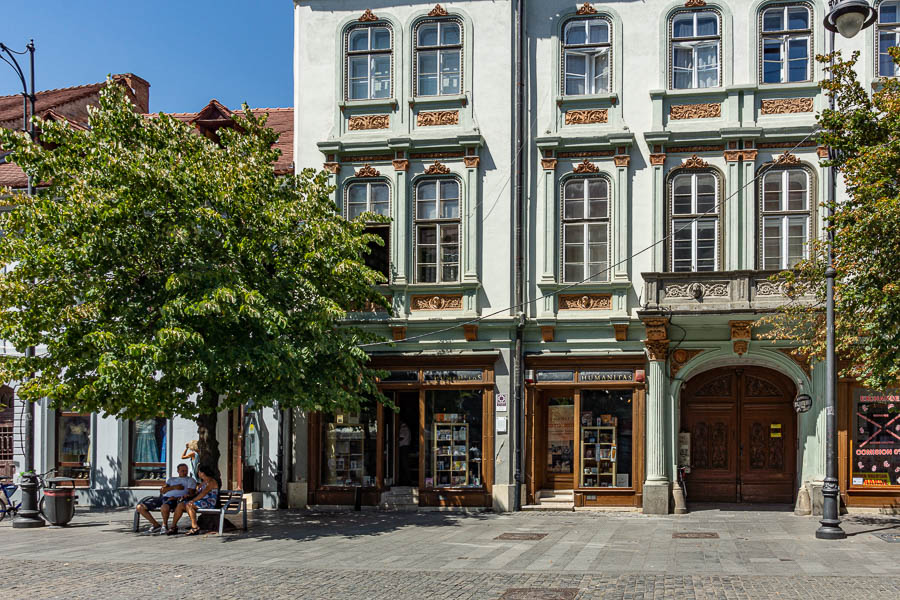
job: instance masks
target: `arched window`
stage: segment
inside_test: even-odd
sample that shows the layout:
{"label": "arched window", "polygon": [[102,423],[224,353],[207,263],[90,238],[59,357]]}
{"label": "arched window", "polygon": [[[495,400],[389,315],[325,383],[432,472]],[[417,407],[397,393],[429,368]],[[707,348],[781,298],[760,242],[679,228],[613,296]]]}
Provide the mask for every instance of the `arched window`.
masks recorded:
{"label": "arched window", "polygon": [[672,178],[670,211],[671,267],[673,272],[705,272],[718,270],[720,238],[719,179],[715,173],[707,171],[698,172],[680,172]]}
{"label": "arched window", "polygon": [[763,10],[761,17],[761,55],[762,79],[763,83],[776,83],[809,81],[811,77],[810,44],[811,37],[810,12],[806,6],[798,5],[777,5]]}
{"label": "arched window", "polygon": [[794,169],[778,169],[770,171],[763,176],[761,206],[761,268],[766,269],[789,269],[806,257],[810,225],[810,174],[804,169]]}
{"label": "arched window", "polygon": [[437,21],[426,21],[417,26],[415,36],[415,63],[416,67],[415,96],[430,96],[459,95],[462,89],[462,29],[459,21],[444,19]]}
{"label": "arched window", "polygon": [[720,54],[721,44],[720,17],[716,11],[708,10],[697,10],[678,13],[672,18],[670,32],[671,54],[670,59],[671,63],[670,80],[672,89],[708,88],[721,86]]}
{"label": "arched window", "polygon": [[564,89],[565,95],[579,95],[608,93],[610,89],[610,72],[612,51],[609,21],[604,18],[575,19],[565,25],[563,40],[563,63],[565,72]]}
{"label": "arched window", "polygon": [[563,279],[565,283],[576,283],[584,281],[597,282],[609,281],[609,181],[601,177],[584,178],[580,177],[567,180],[563,187]]}
{"label": "arched window", "polygon": [[354,26],[346,33],[346,95],[348,100],[360,100],[390,98],[392,93],[392,36],[390,28],[383,24]]}
{"label": "arched window", "polygon": [[[372,213],[383,216],[390,216],[390,192],[388,184],[384,181],[362,181],[350,183],[346,188],[346,205],[345,214],[347,219],[351,220],[359,218],[363,213]],[[369,251],[364,258],[364,264],[370,268],[383,274],[386,278],[390,278],[390,225],[385,223],[370,223],[366,229],[366,233],[379,236],[382,240],[382,245],[374,242],[369,244]]]}
{"label": "arched window", "polygon": [[416,271],[418,283],[438,283],[457,282],[459,277],[460,235],[460,187],[457,179],[447,178],[425,179],[416,184],[415,193],[415,206]]}
{"label": "arched window", "polygon": [[900,67],[894,63],[893,59],[888,52],[888,48],[900,46],[900,1],[893,0],[880,2],[877,29],[877,76],[895,77],[900,75]]}

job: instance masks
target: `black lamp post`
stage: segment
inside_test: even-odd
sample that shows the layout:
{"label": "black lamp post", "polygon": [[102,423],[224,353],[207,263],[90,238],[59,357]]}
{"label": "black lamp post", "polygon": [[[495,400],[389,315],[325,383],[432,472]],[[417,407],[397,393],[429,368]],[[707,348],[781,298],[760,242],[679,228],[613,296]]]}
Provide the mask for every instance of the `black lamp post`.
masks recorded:
{"label": "black lamp post", "polygon": [[[38,482],[34,471],[34,424],[33,403],[28,400],[25,413],[24,442],[24,474],[21,479],[22,505],[12,525],[15,528],[33,528],[46,525],[38,512],[37,499]],[[34,58],[35,47],[32,39],[23,51],[14,51],[0,42],[0,58],[14,69],[23,86],[23,130],[29,133],[32,140],[36,137],[34,123],[29,121],[29,115],[34,117],[35,111]],[[29,54],[30,71],[28,80],[16,57]],[[33,192],[33,178],[28,174],[27,183],[27,192],[30,196]],[[34,357],[34,347],[27,347],[26,357]]]}
{"label": "black lamp post", "polygon": [[[826,408],[826,471],[823,488],[823,517],[815,536],[820,539],[845,539],[846,533],[840,528],[839,503],[839,483],[837,479],[836,430],[836,363],[835,340],[834,285],[836,274],[833,249],[833,231],[827,232],[827,246],[828,264],[825,272],[826,282]],[[852,38],[862,29],[871,25],[876,20],[876,11],[864,0],[839,0],[832,2],[823,24],[830,33],[830,52],[835,52],[835,33],[839,32],[845,38]],[[830,170],[829,198],[826,208],[826,219],[831,224],[836,187],[836,174],[833,166]],[[834,109],[833,97],[830,108]],[[834,158],[829,148],[830,159]]]}

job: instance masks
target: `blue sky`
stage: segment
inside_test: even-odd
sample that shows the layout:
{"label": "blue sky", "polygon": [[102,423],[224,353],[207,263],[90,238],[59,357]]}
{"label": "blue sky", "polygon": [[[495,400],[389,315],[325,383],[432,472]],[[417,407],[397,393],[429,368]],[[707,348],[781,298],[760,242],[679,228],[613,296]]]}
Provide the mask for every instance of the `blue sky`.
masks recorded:
{"label": "blue sky", "polygon": [[[0,28],[0,41],[19,51],[33,38],[36,46],[36,86],[38,90],[103,81],[108,73],[133,72],[150,82],[150,109],[154,112],[194,112],[214,98],[233,109],[245,101],[256,107],[288,107],[292,105],[292,0],[4,0]],[[13,70],[0,62],[0,95],[21,93],[21,85]]]}

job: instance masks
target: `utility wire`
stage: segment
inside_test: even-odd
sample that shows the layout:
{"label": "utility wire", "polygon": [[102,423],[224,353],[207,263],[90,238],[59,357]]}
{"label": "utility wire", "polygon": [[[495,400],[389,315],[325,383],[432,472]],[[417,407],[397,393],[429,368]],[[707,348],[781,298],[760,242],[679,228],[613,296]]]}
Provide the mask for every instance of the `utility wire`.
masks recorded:
{"label": "utility wire", "polygon": [[[550,297],[587,282],[653,249],[663,243],[676,234],[692,226],[694,222],[711,214],[718,214],[720,210],[728,201],[736,196],[752,184],[756,183],[763,174],[776,163],[770,163],[763,166],[754,178],[750,180],[729,196],[722,199],[705,212],[687,220],[681,228],[665,235],[650,245],[636,252],[614,264],[579,281],[565,285],[558,289],[535,298],[459,323],[440,329],[413,336],[409,336],[399,340],[391,340],[357,345],[361,348],[365,348],[409,342],[451,331],[467,325],[476,324],[486,319],[515,309],[517,310],[540,300]],[[785,151],[786,155],[792,153],[802,146],[809,138],[819,131],[813,130],[791,148]]]}

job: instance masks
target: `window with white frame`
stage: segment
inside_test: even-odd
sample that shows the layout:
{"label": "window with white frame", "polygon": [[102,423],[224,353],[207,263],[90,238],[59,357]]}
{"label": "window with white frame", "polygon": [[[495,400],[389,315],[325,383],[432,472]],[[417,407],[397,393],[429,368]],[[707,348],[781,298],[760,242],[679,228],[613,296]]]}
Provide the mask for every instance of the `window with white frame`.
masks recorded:
{"label": "window with white frame", "polygon": [[888,52],[888,48],[900,46],[900,1],[883,1],[878,8],[877,41],[877,76],[894,77],[900,75],[900,69]]}
{"label": "window with white frame", "polygon": [[677,13],[671,20],[671,85],[673,89],[709,88],[721,86],[720,50],[721,46],[720,18],[717,12],[709,10],[700,10]]}
{"label": "window with white frame", "polygon": [[562,237],[563,249],[563,279],[565,283],[592,282],[608,282],[609,256],[609,181],[602,177],[569,179],[563,186],[563,233]]}
{"label": "window with white frame", "polygon": [[462,89],[462,32],[460,22],[453,20],[426,21],[417,27],[415,36],[416,86],[415,96],[440,96],[460,94]]}
{"label": "window with white frame", "polygon": [[[351,182],[346,188],[346,215],[349,220],[357,219],[365,213],[371,213],[385,217],[390,216],[390,194],[388,184],[383,181]],[[387,278],[390,278],[390,254],[389,250],[390,230],[390,225],[385,223],[371,223],[366,229],[366,233],[379,236],[382,241],[382,245],[375,242],[369,243],[369,251],[364,258],[364,265],[382,274]]]}
{"label": "window with white frame", "polygon": [[761,263],[763,269],[789,269],[806,257],[810,223],[810,175],[805,169],[778,169],[767,173],[763,176],[761,206]]}
{"label": "window with white frame", "polygon": [[607,93],[610,89],[611,47],[610,24],[606,18],[576,19],[567,23],[564,29],[563,50],[563,65],[565,73],[564,86],[564,95],[582,95]]}
{"label": "window with white frame", "polygon": [[391,97],[392,89],[392,31],[384,25],[375,26],[357,26],[347,31],[346,60],[347,99],[352,100],[361,100],[387,98]]}
{"label": "window with white frame", "polygon": [[422,180],[415,186],[415,197],[416,279],[418,283],[445,283],[459,281],[460,233],[460,185],[456,179],[448,178]]}
{"label": "window with white frame", "polygon": [[809,81],[811,77],[811,56],[810,47],[811,43],[810,12],[806,6],[794,5],[778,5],[763,10],[761,17],[762,79],[764,83],[780,83]]}
{"label": "window with white frame", "polygon": [[679,173],[672,178],[670,214],[671,266],[673,272],[700,272],[717,270],[719,261],[719,179],[712,171]]}

